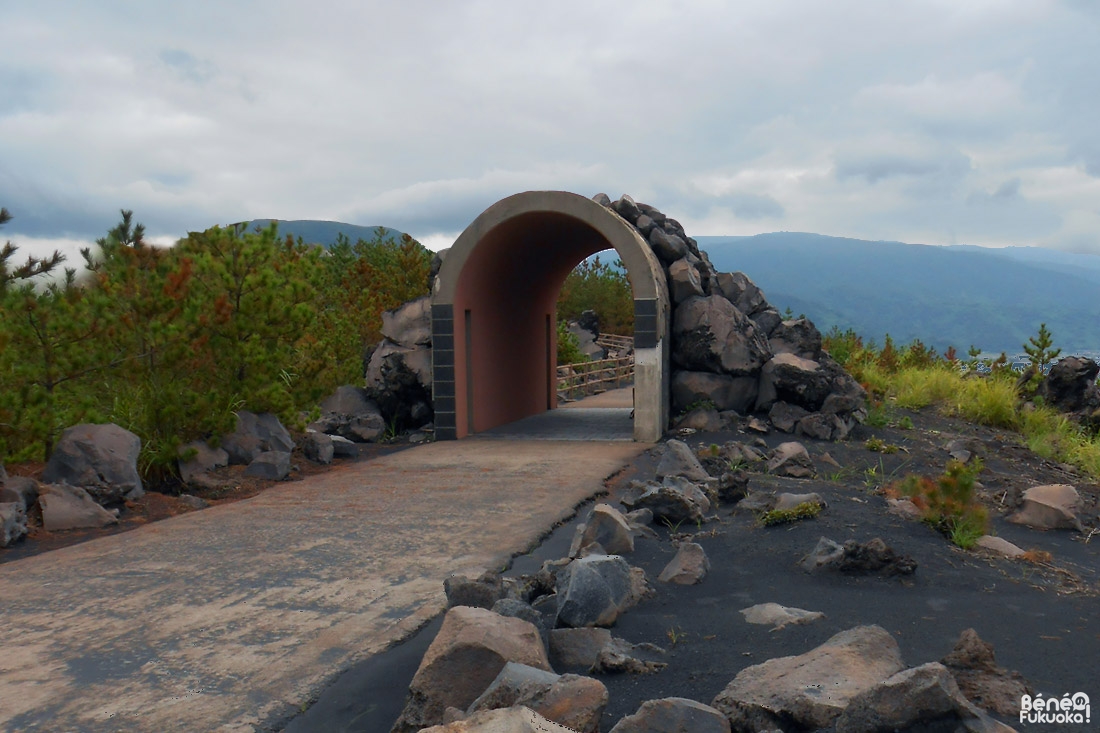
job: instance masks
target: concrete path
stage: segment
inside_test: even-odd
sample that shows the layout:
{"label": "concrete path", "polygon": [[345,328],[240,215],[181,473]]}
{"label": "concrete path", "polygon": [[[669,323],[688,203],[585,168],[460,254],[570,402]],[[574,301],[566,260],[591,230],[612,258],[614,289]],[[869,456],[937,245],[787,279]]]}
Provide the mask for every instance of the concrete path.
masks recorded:
{"label": "concrete path", "polygon": [[0,565],[0,731],[250,731],[293,714],[342,669],[399,639],[444,608],[442,581],[449,573],[476,575],[531,547],[579,503],[602,490],[602,482],[647,447],[629,442],[499,441],[477,438],[429,444],[271,489],[254,498],[177,517],[129,532]]}
{"label": "concrete path", "polygon": [[478,434],[478,438],[489,439],[617,441],[632,441],[634,428],[632,416],[633,408],[633,388],[622,388],[594,395],[575,402],[565,403],[560,408],[535,415]]}

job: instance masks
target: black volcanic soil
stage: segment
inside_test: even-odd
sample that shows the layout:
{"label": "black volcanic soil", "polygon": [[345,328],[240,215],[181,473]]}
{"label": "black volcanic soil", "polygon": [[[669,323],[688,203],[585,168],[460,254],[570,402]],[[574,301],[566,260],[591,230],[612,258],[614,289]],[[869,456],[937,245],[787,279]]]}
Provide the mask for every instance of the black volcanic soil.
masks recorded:
{"label": "black volcanic soil", "polygon": [[[665,647],[667,668],[649,675],[603,675],[611,698],[600,729],[606,731],[648,699],[680,695],[707,703],[742,669],[774,657],[804,653],[838,632],[861,624],[879,624],[893,634],[909,666],[942,659],[966,627],[994,645],[999,665],[1021,672],[1035,688],[1050,697],[1080,691],[1099,696],[1095,672],[1100,653],[1100,621],[1096,614],[1100,584],[1100,536],[1064,531],[1042,532],[1007,523],[1004,519],[1028,487],[1050,483],[1071,483],[1081,492],[1084,506],[1079,514],[1087,528],[1096,527],[1100,486],[1068,467],[1045,461],[1021,446],[1014,434],[975,426],[931,412],[894,411],[894,425],[908,415],[914,427],[859,427],[849,440],[837,444],[802,439],[818,467],[820,478],[800,480],[752,474],[750,491],[818,492],[829,504],[817,518],[768,528],[760,527],[751,513],[722,505],[703,526],[679,526],[677,538],[689,538],[706,548],[712,570],[699,586],[683,587],[654,581],[675,551],[670,528],[656,525],[660,540],[640,539],[627,561],[646,570],[656,593],[620,618],[611,633],[634,643],[649,642]],[[1051,553],[1049,562],[1012,561],[960,550],[928,526],[891,515],[877,487],[910,473],[939,476],[948,460],[945,443],[963,437],[984,461],[981,497],[992,513],[992,532],[1026,549]],[[290,721],[273,722],[270,730],[386,732],[401,710],[408,684],[439,626],[439,618],[411,638],[345,672],[306,712]],[[881,539],[918,562],[916,574],[902,577],[852,576],[830,572],[806,574],[797,563],[824,536],[836,541]],[[767,601],[825,613],[825,619],[775,632],[746,623],[738,610]],[[514,560],[509,576],[535,571],[543,560],[565,556],[575,526],[589,509],[582,505],[575,520],[556,529],[538,549]],[[651,478],[656,460],[649,452],[608,483],[609,496],[599,500],[616,502],[631,478]],[[692,447],[761,438],[754,433],[734,432],[683,436]],[[873,436],[900,449],[891,455],[871,452],[864,445]],[[794,438],[775,432],[762,438],[770,447]],[[823,459],[825,452],[843,468],[837,468]]]}

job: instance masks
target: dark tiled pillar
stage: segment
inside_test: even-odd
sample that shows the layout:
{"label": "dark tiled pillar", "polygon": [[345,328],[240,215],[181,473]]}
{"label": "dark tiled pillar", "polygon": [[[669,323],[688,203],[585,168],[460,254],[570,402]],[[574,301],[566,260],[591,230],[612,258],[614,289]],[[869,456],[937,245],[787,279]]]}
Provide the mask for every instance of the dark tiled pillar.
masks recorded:
{"label": "dark tiled pillar", "polygon": [[433,395],[433,405],[435,413],[435,436],[437,440],[453,440],[457,439],[456,426],[454,366],[454,337],[453,304],[433,304],[431,309],[432,323]]}

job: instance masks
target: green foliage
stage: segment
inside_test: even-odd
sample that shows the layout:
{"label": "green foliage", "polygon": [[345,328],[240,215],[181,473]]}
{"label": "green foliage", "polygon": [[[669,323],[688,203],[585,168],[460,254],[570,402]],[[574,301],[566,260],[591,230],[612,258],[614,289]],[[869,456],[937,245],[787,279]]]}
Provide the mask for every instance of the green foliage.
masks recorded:
{"label": "green foliage", "polygon": [[[80,279],[70,270],[64,280],[36,290],[13,270],[0,291],[0,455],[45,458],[59,430],[81,420],[112,421],[137,433],[143,444],[140,468],[153,483],[173,472],[179,444],[231,430],[238,409],[274,412],[292,426],[315,405],[318,398],[338,385],[362,378],[364,347],[380,338],[381,313],[427,292],[431,254],[411,238],[343,241],[332,252],[279,236],[276,223],[256,232],[237,226],[192,233],[172,248],[157,248],[144,242],[144,228],[125,210],[119,223],[84,254],[87,276]],[[48,272],[48,264],[31,267],[27,272]]]}
{"label": "green foliage", "polygon": [[599,316],[601,332],[625,335],[633,333],[634,321],[634,306],[631,285],[621,261],[616,260],[613,265],[604,264],[598,256],[582,261],[566,278],[558,297],[557,306],[558,319],[566,321],[577,319],[585,310],[592,310]]}
{"label": "green foliage", "polygon": [[969,465],[954,460],[949,462],[943,475],[935,479],[915,475],[911,475],[886,490],[888,494],[900,495],[910,499],[921,511],[923,520],[964,549],[972,547],[978,538],[987,533],[988,517],[986,510],[974,498],[974,487],[977,477],[983,468],[982,462],[976,459]]}
{"label": "green foliage", "polygon": [[892,454],[897,453],[900,449],[898,445],[888,443],[877,437],[873,437],[865,441],[864,447],[871,452],[876,452],[886,454]]}
{"label": "green foliage", "polygon": [[777,509],[762,513],[758,518],[758,523],[762,526],[771,526],[789,523],[806,519],[816,518],[821,510],[821,505],[815,502],[804,502],[790,509],[782,510]]}
{"label": "green foliage", "polygon": [[562,365],[583,363],[589,360],[587,356],[580,351],[578,337],[570,331],[565,321],[558,321],[557,328],[557,364]]}
{"label": "green foliage", "polygon": [[842,332],[835,324],[823,337],[822,348],[829,353],[831,357],[841,365],[845,366],[856,356],[864,350],[863,339],[850,328]]}
{"label": "green foliage", "polygon": [[[12,268],[10,263],[19,248],[7,240],[0,249],[0,294],[4,291],[9,284],[17,280],[27,281],[53,271],[65,258],[56,249],[51,256],[44,258],[29,256],[23,264]],[[11,214],[6,208],[0,207],[0,227],[12,220]]]}
{"label": "green foliage", "polygon": [[685,406],[678,416],[681,417],[697,409],[712,410],[716,410],[717,406],[715,402],[708,398],[702,398],[694,401]]}
{"label": "green foliage", "polygon": [[1031,366],[1041,371],[1045,370],[1061,353],[1061,349],[1052,349],[1053,343],[1051,334],[1045,322],[1041,324],[1037,335],[1029,338],[1028,343],[1023,344],[1023,349],[1028,356]]}

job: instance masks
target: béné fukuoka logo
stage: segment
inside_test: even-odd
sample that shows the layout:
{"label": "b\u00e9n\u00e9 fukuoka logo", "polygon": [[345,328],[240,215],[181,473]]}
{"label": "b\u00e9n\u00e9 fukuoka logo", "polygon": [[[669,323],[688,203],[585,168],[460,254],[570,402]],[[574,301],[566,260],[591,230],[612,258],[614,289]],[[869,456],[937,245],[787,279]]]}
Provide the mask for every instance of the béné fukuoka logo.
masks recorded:
{"label": "b\u00e9n\u00e9 fukuoka logo", "polygon": [[1030,723],[1034,724],[1047,723],[1076,723],[1085,724],[1091,722],[1090,699],[1088,695],[1082,692],[1072,694],[1066,693],[1061,698],[1053,697],[1044,699],[1041,692],[1034,697],[1026,694],[1021,697],[1020,723]]}

